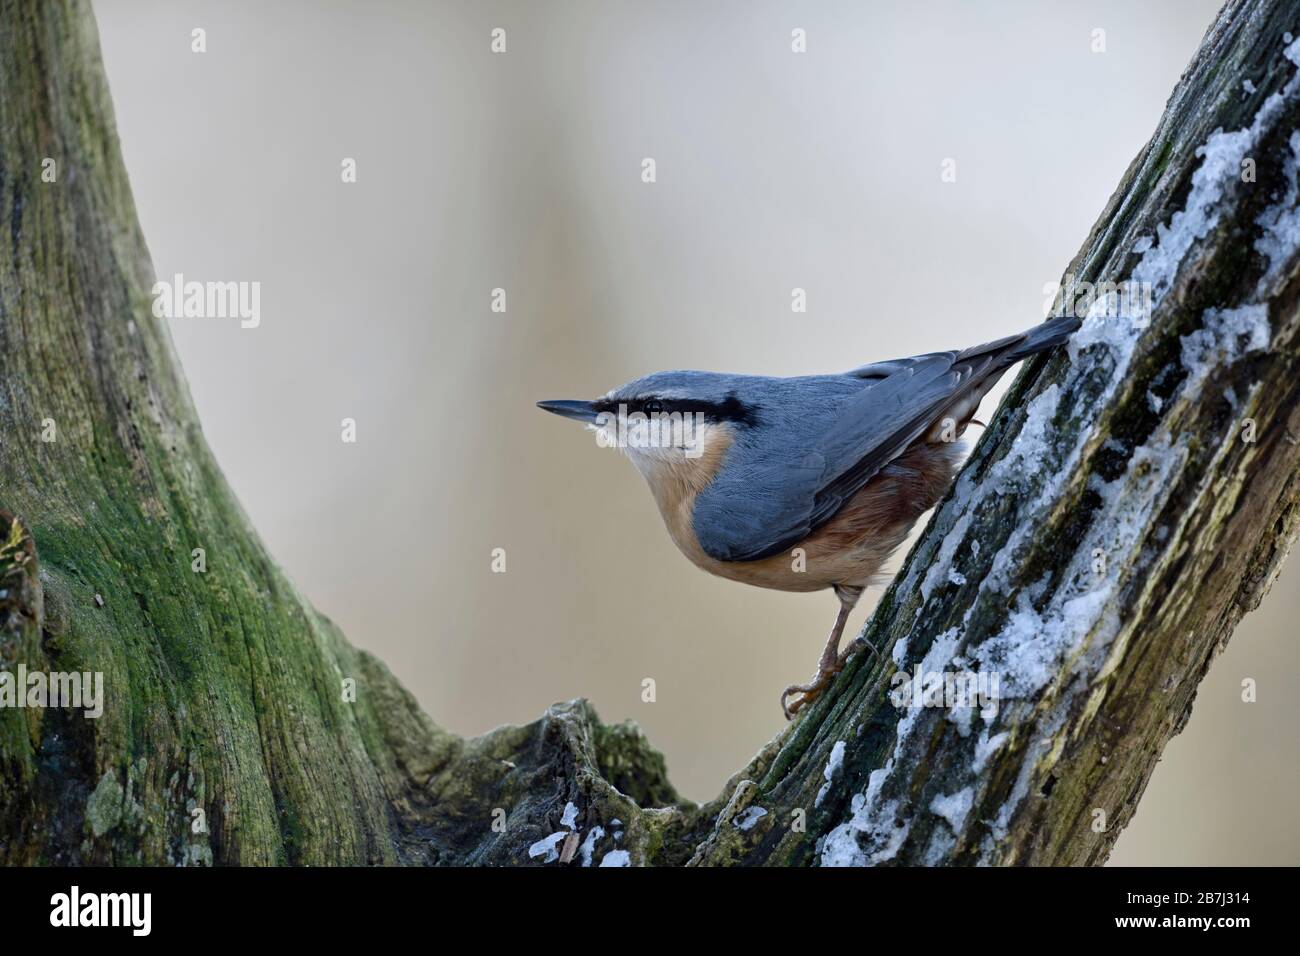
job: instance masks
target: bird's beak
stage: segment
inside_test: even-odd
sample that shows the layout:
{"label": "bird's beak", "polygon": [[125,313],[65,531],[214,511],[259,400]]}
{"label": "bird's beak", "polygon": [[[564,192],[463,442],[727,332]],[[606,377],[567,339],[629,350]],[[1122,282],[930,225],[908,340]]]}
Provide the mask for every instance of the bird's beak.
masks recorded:
{"label": "bird's beak", "polygon": [[561,416],[589,424],[596,424],[598,413],[592,402],[573,400],[549,400],[537,402],[538,407]]}

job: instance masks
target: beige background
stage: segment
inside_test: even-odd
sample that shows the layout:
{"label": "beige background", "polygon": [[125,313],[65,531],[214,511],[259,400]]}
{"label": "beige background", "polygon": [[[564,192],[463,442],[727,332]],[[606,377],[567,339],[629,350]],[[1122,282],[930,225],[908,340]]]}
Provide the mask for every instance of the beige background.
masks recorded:
{"label": "beige background", "polygon": [[[468,3],[201,3],[106,0],[96,5],[121,136],[144,228],[160,275],[262,282],[262,327],[248,331],[227,320],[174,320],[171,327],[211,443],[258,528],[301,588],[358,643],[383,657],[439,723],[465,735],[535,718],[549,702],[585,694],[607,720],[638,719],[688,797],[706,798],[780,727],[779,689],[809,674],[835,609],[831,596],[769,593],[701,575],[675,552],[634,469],[575,426],[534,409],[537,398],[589,397],[642,373],[675,366],[793,375],[981,341],[1026,328],[1043,315],[1043,285],[1057,279],[1154,123],[1218,4],[1211,0],[1128,3]],[[1261,611],[1248,619],[1204,683],[1189,728],[1169,746],[1115,863],[1298,863],[1295,596],[1300,570],[1294,564]],[[359,183],[339,183],[342,157],[358,159]],[[808,289],[808,315],[790,313],[790,289]],[[1239,702],[1240,680],[1259,679],[1259,703]],[[508,29],[508,53],[488,52],[493,26]],[[358,420],[359,443],[340,443],[341,418]],[[808,30],[808,54],[790,53],[791,28]],[[508,573],[489,573],[491,548],[507,549]],[[194,26],[207,29],[208,53],[188,51]],[[658,160],[658,183],[639,182],[644,156]],[[489,311],[490,290],[507,289],[508,313]],[[957,183],[939,181],[943,158],[957,159]],[[642,678],[657,680],[657,703],[640,702]],[[1106,53],[1089,52],[1093,28],[1106,30]]]}

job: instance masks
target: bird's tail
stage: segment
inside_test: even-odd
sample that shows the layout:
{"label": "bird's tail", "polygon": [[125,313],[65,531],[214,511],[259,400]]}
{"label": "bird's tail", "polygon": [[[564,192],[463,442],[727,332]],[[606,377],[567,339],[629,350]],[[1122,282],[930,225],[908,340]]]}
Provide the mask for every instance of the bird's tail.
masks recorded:
{"label": "bird's tail", "polygon": [[1080,319],[1072,317],[1057,317],[1043,323],[1023,333],[970,348],[961,353],[954,364],[976,361],[986,356],[993,359],[985,374],[995,375],[1014,364],[1032,355],[1064,344],[1081,325]]}
{"label": "bird's tail", "polygon": [[1045,322],[1023,333],[973,347],[957,355],[952,364],[952,368],[970,377],[943,413],[960,421],[963,427],[975,413],[984,397],[1011,366],[1035,354],[1064,344],[1081,325],[1080,319],[1071,317],[1058,317]]}
{"label": "bird's tail", "polygon": [[1062,316],[1043,323],[1024,333],[1023,342],[1012,350],[1009,356],[1012,362],[1020,360],[1032,354],[1062,345],[1080,328],[1081,322],[1078,318]]}
{"label": "bird's tail", "polygon": [[972,347],[960,352],[938,352],[879,362],[854,369],[845,374],[858,378],[871,381],[883,380],[896,373],[916,366],[920,363],[940,358],[948,360],[952,369],[964,365],[974,368],[976,380],[983,381],[990,376],[995,378],[1012,365],[1032,355],[1062,345],[1081,325],[1080,320],[1072,317],[1058,317],[1045,322],[1025,332]]}

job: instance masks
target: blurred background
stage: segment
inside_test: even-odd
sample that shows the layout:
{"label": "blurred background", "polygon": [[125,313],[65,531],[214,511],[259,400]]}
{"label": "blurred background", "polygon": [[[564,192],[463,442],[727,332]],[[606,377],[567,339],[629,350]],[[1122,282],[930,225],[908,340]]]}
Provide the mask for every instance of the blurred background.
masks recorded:
{"label": "blurred background", "polygon": [[[261,535],[300,588],[358,644],[382,657],[438,723],[465,736],[536,719],[550,702],[586,695],[607,722],[635,718],[667,757],[672,779],[686,797],[707,800],[781,727],[780,689],[810,674],[836,609],[833,596],[773,593],[707,577],[675,552],[640,477],[618,453],[597,448],[589,433],[534,408],[538,398],[589,398],[648,371],[683,367],[782,375],[820,372],[1017,333],[1043,317],[1047,296],[1140,147],[1219,5],[1215,2],[787,2],[161,2],[95,2],[120,136],[158,275],[261,282],[261,327],[244,331],[231,319],[169,322],[210,443]],[[1300,566],[1293,561],[1261,610],[1246,620],[1201,687],[1189,727],[1170,744],[1112,864],[1294,864],[1300,862],[1296,718]],[[1243,677],[1259,680],[1258,703],[1239,701]],[[357,444],[340,442],[340,419],[357,420]],[[340,182],[344,157],[357,160],[357,183]],[[869,592],[850,624],[858,628],[879,595]],[[791,313],[793,288],[806,289],[807,313]],[[492,549],[505,548],[507,573],[491,573]],[[206,30],[207,53],[190,52],[193,28]],[[793,29],[806,30],[807,53],[791,52]],[[641,702],[642,679],[656,680],[657,701]],[[640,180],[645,157],[656,160],[657,182]],[[491,311],[495,288],[506,290],[506,312]],[[505,53],[489,48],[496,27],[505,29]],[[946,159],[955,160],[956,182],[940,178]]]}

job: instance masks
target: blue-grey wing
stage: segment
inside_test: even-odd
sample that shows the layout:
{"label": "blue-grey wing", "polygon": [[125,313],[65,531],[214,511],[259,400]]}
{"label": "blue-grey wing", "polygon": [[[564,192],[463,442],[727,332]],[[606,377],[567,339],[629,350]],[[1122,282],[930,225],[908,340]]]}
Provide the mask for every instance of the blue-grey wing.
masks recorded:
{"label": "blue-grey wing", "polygon": [[955,367],[956,351],[926,356],[870,384],[843,403],[827,425],[814,434],[768,435],[764,444],[734,444],[721,474],[696,499],[693,527],[704,551],[716,559],[730,561],[756,560],[790,548],[830,518],[864,483],[928,429],[938,414],[989,361]]}
{"label": "blue-grey wing", "polygon": [[[738,439],[730,449],[719,476],[698,495],[694,508],[694,530],[703,550],[715,559],[727,561],[758,560],[791,548],[827,521],[878,472],[932,427],[944,411],[980,388],[987,390],[1005,369],[1032,354],[1061,345],[1080,324],[1076,319],[1059,317],[1020,334],[961,351],[938,352],[864,366],[835,379],[860,379],[862,388],[840,404],[828,421],[810,432],[801,425],[797,408],[790,421],[752,440]],[[799,392],[796,399],[805,402],[815,398],[815,392]]]}

